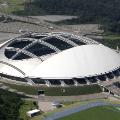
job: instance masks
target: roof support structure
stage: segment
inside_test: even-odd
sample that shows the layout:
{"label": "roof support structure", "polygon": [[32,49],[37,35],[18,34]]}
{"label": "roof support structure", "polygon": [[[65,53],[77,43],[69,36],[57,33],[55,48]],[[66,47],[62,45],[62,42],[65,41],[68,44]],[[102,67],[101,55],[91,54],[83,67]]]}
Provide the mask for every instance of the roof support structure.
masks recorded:
{"label": "roof support structure", "polygon": [[22,70],[11,64],[3,61],[0,61],[1,64],[4,64],[16,70],[22,74],[24,77],[26,75]]}
{"label": "roof support structure", "polygon": [[28,51],[27,51],[23,49],[15,48],[12,47],[8,50],[12,50],[17,52],[18,53],[11,57],[13,58],[10,59],[14,59],[17,55],[18,57],[19,53],[23,53],[33,58],[37,58],[37,56]]}
{"label": "roof support structure", "polygon": [[74,47],[79,46],[77,44],[68,39],[61,36],[54,36],[57,38],[73,46]]}

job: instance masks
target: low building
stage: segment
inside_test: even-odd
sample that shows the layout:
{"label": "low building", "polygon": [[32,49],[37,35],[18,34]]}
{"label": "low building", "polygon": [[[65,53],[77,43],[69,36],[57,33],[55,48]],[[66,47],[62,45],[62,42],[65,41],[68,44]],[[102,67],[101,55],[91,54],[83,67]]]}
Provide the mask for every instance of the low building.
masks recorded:
{"label": "low building", "polygon": [[29,117],[33,117],[40,114],[40,110],[36,109],[30,111],[28,111],[27,114]]}

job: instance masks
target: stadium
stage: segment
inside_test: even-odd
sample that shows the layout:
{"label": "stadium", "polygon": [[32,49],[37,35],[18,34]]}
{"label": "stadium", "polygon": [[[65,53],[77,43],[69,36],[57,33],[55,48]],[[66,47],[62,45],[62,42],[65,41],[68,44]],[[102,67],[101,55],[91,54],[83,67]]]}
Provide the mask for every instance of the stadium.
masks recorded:
{"label": "stadium", "polygon": [[25,34],[9,40],[5,42],[0,45],[0,76],[4,78],[21,82],[27,83],[33,85],[57,86],[75,86],[98,83],[101,81],[108,81],[117,77],[120,76],[120,54],[116,51],[103,45],[98,42],[91,39],[83,36],[79,36],[68,33],[62,32],[53,32],[51,33],[27,33]]}

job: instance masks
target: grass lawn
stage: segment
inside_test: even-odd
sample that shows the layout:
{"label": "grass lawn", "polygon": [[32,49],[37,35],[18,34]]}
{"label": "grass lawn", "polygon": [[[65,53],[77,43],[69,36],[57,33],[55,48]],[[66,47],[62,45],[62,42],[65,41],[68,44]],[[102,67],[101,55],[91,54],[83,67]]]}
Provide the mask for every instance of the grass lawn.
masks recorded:
{"label": "grass lawn", "polygon": [[[45,113],[42,114],[38,116],[32,118],[31,120],[43,120],[45,116],[46,117],[53,115],[54,113],[62,111],[66,109],[71,108],[78,106],[84,105],[92,102],[97,102],[98,101],[100,100],[96,99],[94,100],[86,101],[84,101],[80,102],[82,101],[78,102],[65,102],[61,103],[65,106],[59,109],[56,109],[52,111]],[[111,101],[108,99],[99,99],[101,100],[100,101],[107,102],[111,104],[120,104],[120,101]],[[101,119],[104,120],[106,119]],[[120,107],[119,106],[119,108],[120,108]],[[117,109],[118,109],[118,108],[117,107]],[[71,119],[70,118],[70,120],[71,120]],[[79,120],[79,119],[78,118],[78,120]],[[91,120],[91,119],[90,118],[90,120]]]}
{"label": "grass lawn", "polygon": [[34,103],[36,102],[32,101],[24,101],[19,110],[20,118],[23,120],[29,120],[30,119],[26,114],[27,111],[32,110],[37,108],[37,107]]}
{"label": "grass lawn", "polygon": [[100,40],[98,41],[105,45],[111,48],[116,49],[118,45],[120,49],[120,35],[118,34],[103,34],[103,40]]}
{"label": "grass lawn", "polygon": [[[26,86],[13,84],[3,83],[8,86],[9,86],[9,87],[17,90],[21,92],[27,93],[28,94],[37,95],[38,90],[45,90],[45,95],[48,96],[64,96],[79,95],[88,94],[99,93],[101,92],[101,88],[97,85],[93,85],[87,86],[89,85],[78,87],[42,87]],[[65,91],[63,94],[62,89],[65,89]]]}
{"label": "grass lawn", "polygon": [[82,111],[71,115],[69,116],[67,116],[63,118],[59,119],[60,120],[120,120],[120,110],[117,108],[110,106],[99,106],[101,107],[97,107],[91,108],[87,110]]}
{"label": "grass lawn", "polygon": [[29,1],[27,0],[0,0],[0,4],[4,3],[6,1],[8,3],[8,7],[0,6],[0,12],[2,12],[8,14],[9,14],[15,11],[23,10],[24,9],[24,5],[25,1]]}

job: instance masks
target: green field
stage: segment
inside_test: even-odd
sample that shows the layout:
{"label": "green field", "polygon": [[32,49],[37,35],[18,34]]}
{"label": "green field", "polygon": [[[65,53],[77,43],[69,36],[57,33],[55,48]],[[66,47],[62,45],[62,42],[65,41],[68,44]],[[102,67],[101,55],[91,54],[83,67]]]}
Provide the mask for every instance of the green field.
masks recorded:
{"label": "green field", "polygon": [[118,45],[119,49],[120,47],[120,35],[116,34],[112,35],[104,36],[103,39],[102,43],[112,48],[116,49]]}
{"label": "green field", "polygon": [[5,4],[3,3],[7,2],[8,6],[0,5],[0,12],[2,12],[7,14],[14,13],[12,12],[16,11],[24,10],[24,7],[25,1],[29,1],[27,0],[0,0],[0,4]]}
{"label": "green field", "polygon": [[[37,95],[38,90],[43,90],[45,91],[45,95],[48,96],[64,96],[79,95],[88,94],[99,93],[101,92],[101,88],[97,85],[88,85],[84,86],[72,87],[42,87],[26,86],[13,84],[3,83],[8,86],[9,86],[9,87],[17,90],[21,92],[27,93],[28,94]],[[63,94],[62,89],[66,90],[65,91]]]}
{"label": "green field", "polygon": [[67,116],[63,118],[59,119],[60,120],[120,120],[120,107],[118,108],[119,107],[105,106],[100,106],[102,107],[97,107],[91,108],[87,110],[82,111],[71,115],[69,116]]}
{"label": "green field", "polygon": [[116,49],[118,45],[119,49],[120,47],[120,35],[118,34],[114,34],[110,33],[112,34],[103,34],[103,39],[101,40],[99,40],[99,42],[111,48]]}

